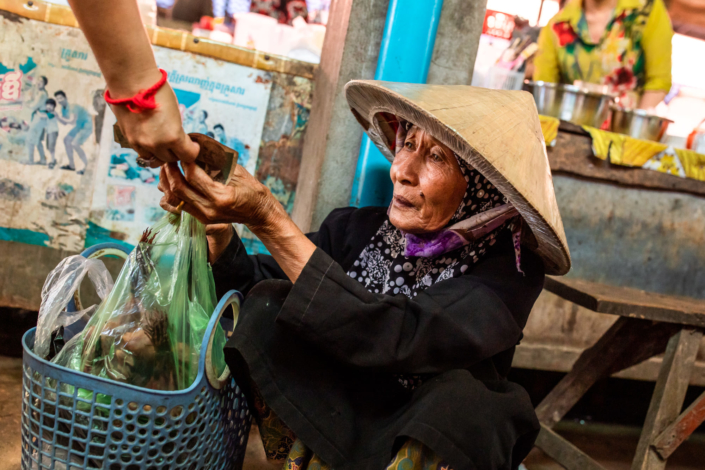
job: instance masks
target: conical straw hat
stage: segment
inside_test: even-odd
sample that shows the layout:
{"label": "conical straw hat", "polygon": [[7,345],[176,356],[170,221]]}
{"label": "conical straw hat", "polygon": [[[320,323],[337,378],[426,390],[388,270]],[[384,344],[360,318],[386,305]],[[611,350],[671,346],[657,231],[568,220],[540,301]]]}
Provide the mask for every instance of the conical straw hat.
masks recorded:
{"label": "conical straw hat", "polygon": [[394,157],[395,134],[382,113],[392,114],[419,126],[450,148],[497,187],[517,209],[532,230],[536,243],[533,249],[543,258],[547,273],[563,275],[570,270],[571,261],[563,226],[555,197],[551,174],[535,103],[531,95],[520,91],[493,90],[467,86],[430,85],[361,80],[348,82],[345,88],[346,97],[353,113],[377,147],[391,161]]}

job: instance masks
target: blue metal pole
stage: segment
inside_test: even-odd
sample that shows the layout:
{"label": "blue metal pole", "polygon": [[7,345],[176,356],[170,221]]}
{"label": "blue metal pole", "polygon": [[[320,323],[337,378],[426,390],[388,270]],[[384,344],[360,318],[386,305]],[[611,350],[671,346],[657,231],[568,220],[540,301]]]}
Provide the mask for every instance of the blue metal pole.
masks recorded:
{"label": "blue metal pole", "polygon": [[[380,80],[413,83],[426,83],[443,3],[443,0],[390,0],[385,27],[376,70],[375,79]],[[358,163],[351,198],[351,204],[358,207],[369,206],[384,206],[389,204],[393,190],[389,177],[390,164],[365,134],[358,158]]]}

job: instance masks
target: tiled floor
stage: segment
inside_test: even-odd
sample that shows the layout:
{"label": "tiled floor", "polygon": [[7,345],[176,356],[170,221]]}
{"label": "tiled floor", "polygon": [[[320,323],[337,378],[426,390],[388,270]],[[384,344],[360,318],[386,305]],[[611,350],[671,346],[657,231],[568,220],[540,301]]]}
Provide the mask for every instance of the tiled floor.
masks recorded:
{"label": "tiled floor", "polygon": [[[630,460],[636,446],[639,430],[635,428],[603,425],[583,425],[562,422],[557,430],[576,445],[591,455],[608,469],[621,470],[630,470]],[[0,356],[0,470],[20,470],[21,359],[9,358]],[[669,461],[667,470],[692,470],[705,468],[705,436],[698,435],[693,437],[679,448]],[[281,465],[271,465],[266,462],[260,438],[254,427],[248,445],[244,470],[281,470]],[[528,470],[558,470],[562,468],[535,448],[525,463]]]}

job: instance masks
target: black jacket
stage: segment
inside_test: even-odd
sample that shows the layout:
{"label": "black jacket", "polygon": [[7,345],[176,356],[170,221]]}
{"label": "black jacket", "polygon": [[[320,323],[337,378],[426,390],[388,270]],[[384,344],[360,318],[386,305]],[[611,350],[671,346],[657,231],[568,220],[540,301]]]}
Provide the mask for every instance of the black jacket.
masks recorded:
{"label": "black jacket", "polygon": [[[531,309],[543,286],[544,271],[541,259],[529,250],[522,250],[522,274],[517,271],[510,234],[506,231],[483,259],[461,276],[434,284],[411,300],[403,295],[372,294],[346,273],[387,216],[384,208],[349,208],[333,211],[311,239],[318,247],[294,285],[286,281],[265,281],[287,278],[271,256],[248,256],[237,236],[213,267],[218,295],[233,287],[248,296],[240,312],[238,327],[226,348],[226,360],[241,387],[252,378],[267,403],[304,443],[335,469],[384,469],[405,438],[414,438],[433,449],[455,469],[515,469],[529,451],[540,429],[528,396],[522,388],[506,380],[514,350]],[[396,374],[435,374],[412,392],[400,386]]]}

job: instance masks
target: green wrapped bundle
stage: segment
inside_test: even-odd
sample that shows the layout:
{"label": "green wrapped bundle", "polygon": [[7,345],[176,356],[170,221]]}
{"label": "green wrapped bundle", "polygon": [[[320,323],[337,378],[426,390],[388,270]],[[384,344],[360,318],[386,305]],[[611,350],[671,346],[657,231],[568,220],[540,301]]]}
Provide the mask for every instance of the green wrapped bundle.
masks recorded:
{"label": "green wrapped bundle", "polygon": [[[81,334],[71,339],[53,360],[57,364],[115,381],[157,390],[179,390],[188,388],[197,376],[200,351],[207,325],[217,302],[213,277],[207,258],[207,244],[204,225],[184,212],[181,216],[169,213],[144,233],[138,245],[126,261],[111,292],[100,305]],[[219,376],[225,369],[223,350],[226,339],[224,331],[218,326],[214,338],[212,355],[213,367]]]}

